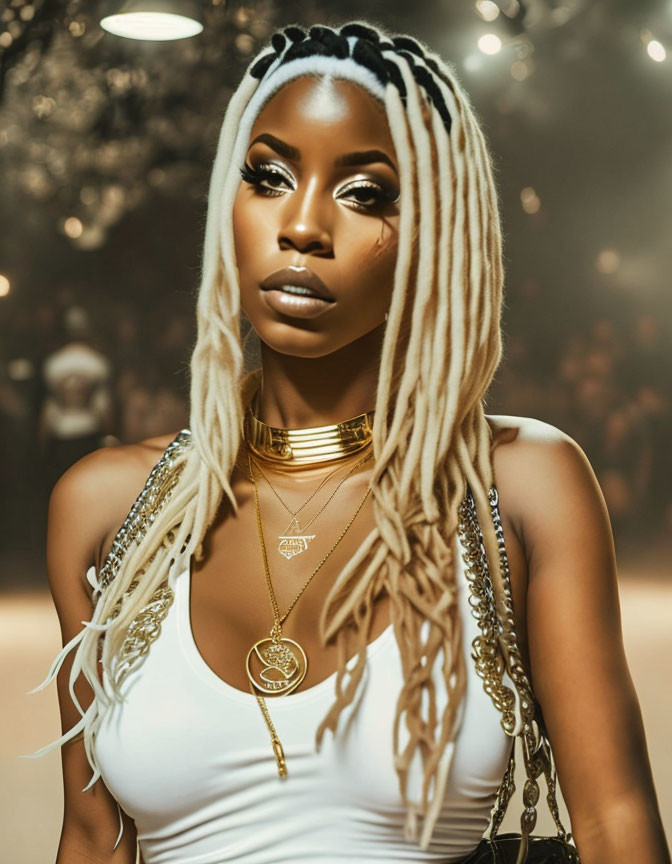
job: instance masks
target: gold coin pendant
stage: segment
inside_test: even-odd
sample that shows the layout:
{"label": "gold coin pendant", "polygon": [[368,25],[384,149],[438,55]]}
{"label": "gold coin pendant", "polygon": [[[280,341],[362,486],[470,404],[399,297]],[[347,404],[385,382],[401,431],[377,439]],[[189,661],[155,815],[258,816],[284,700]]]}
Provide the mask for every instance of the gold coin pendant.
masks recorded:
{"label": "gold coin pendant", "polygon": [[293,640],[284,637],[277,640],[269,638],[260,640],[251,647],[246,658],[246,671],[249,680],[257,692],[265,696],[279,696],[288,694],[297,688],[305,678],[307,667],[307,657],[300,645]]}

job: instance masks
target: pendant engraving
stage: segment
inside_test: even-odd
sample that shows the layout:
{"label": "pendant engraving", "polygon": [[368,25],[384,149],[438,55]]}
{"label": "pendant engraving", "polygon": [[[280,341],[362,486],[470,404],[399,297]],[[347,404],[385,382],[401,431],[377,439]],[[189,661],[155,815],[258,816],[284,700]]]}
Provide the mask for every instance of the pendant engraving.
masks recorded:
{"label": "pendant engraving", "polygon": [[284,637],[277,640],[270,638],[260,640],[253,645],[246,658],[246,669],[248,678],[255,689],[260,693],[267,696],[279,696],[288,694],[297,688],[305,678],[307,667],[307,659],[305,653],[299,644],[293,640]]}
{"label": "pendant engraving", "polygon": [[294,533],[287,533],[278,537],[281,542],[278,546],[278,550],[287,560],[307,550],[309,541],[315,538],[316,535],[302,535],[299,533],[300,529],[297,518],[295,516],[286,530],[287,532],[296,532]]}

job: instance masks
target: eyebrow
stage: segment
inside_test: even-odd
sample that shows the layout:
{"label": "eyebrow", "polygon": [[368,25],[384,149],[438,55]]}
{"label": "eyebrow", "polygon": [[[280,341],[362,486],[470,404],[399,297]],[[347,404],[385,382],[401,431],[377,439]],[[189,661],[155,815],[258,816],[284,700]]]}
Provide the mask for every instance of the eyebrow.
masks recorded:
{"label": "eyebrow", "polygon": [[[341,155],[335,159],[334,164],[338,166],[353,166],[370,164],[376,162],[382,162],[388,165],[397,173],[397,169],[389,156],[379,149],[372,149]],[[249,147],[257,143],[265,143],[282,156],[293,161],[300,161],[301,157],[299,149],[268,133],[262,133],[251,141]]]}

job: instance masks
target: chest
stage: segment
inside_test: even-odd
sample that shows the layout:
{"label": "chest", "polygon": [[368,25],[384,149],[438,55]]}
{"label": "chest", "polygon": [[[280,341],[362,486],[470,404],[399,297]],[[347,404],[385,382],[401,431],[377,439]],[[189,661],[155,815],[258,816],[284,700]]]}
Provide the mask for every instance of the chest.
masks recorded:
{"label": "chest", "polygon": [[[204,660],[218,676],[240,690],[249,690],[244,661],[253,643],[268,637],[274,622],[274,598],[282,625],[282,635],[299,643],[308,657],[307,673],[300,689],[307,689],[330,675],[338,665],[335,639],[324,643],[320,635],[320,619],[329,591],[344,573],[349,561],[375,525],[371,495],[365,497],[369,476],[361,474],[344,482],[332,500],[322,509],[328,493],[299,510],[316,486],[316,481],[306,483],[292,495],[278,484],[258,483],[258,506],[251,484],[240,477],[234,487],[239,507],[236,515],[226,501],[206,537],[203,560],[191,564],[190,616],[193,637]],[[389,600],[382,596],[376,603],[368,641],[377,638],[390,625]],[[287,506],[281,504],[276,491]]]}
{"label": "chest", "polygon": [[[315,732],[334,699],[334,679],[270,702],[270,709],[288,761],[289,781],[279,782],[266,728],[254,696],[231,687],[208,670],[190,639],[187,606],[190,579],[188,569],[177,576],[174,602],[144,663],[125,681],[125,701],[109,710],[96,738],[96,751],[105,783],[135,822],[146,862],[184,860],[184,855],[206,862],[233,860],[267,864],[280,860],[327,860],[319,849],[335,849],[334,860],[373,860],[428,861],[465,855],[475,846],[487,824],[493,797],[507,763],[511,742],[501,728],[499,714],[469,660],[469,647],[479,628],[469,613],[469,594],[462,570],[458,571],[459,601],[467,633],[463,649],[468,671],[462,722],[456,741],[446,750],[451,767],[433,844],[426,852],[403,841],[404,810],[392,757],[395,707],[404,678],[395,639],[388,629],[368,646],[366,672],[354,701],[344,709],[336,735],[326,734],[320,751],[315,750]],[[421,796],[422,778],[419,761],[410,765],[408,792],[414,800]],[[439,715],[448,701],[439,664],[433,672],[435,696]],[[272,842],[257,828],[262,824],[280,832]],[[403,749],[407,736],[402,722],[400,744]]]}
{"label": "chest", "polygon": [[[206,537],[202,561],[192,561],[188,602],[192,636],[204,661],[217,676],[239,690],[249,692],[245,661],[252,644],[268,636],[274,620],[269,577],[282,623],[282,635],[300,643],[308,658],[307,674],[300,688],[304,690],[328,678],[338,667],[336,640],[322,641],[321,620],[328,594],[337,581],[347,577],[346,570],[354,554],[376,525],[371,494],[364,499],[370,474],[363,473],[349,478],[330,502],[321,510],[324,497],[318,496],[297,514],[295,524],[292,516],[315,488],[315,480],[291,497],[285,490],[262,482],[257,484],[259,505],[255,505],[254,488],[243,476],[236,478],[234,489],[239,506],[237,515],[225,501]],[[524,549],[504,508],[500,507],[510,571],[516,627],[523,658],[527,659],[526,617],[527,567]],[[390,599],[383,593],[374,604],[368,642],[377,639],[390,625]],[[301,551],[287,558],[288,536],[301,536]],[[260,525],[268,567],[264,565]]]}

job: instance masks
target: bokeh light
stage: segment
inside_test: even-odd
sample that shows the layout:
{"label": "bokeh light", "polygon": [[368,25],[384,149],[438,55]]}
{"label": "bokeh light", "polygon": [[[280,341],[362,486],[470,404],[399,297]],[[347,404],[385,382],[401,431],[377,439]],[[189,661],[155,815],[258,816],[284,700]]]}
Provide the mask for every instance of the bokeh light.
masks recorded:
{"label": "bokeh light", "polygon": [[478,47],[481,52],[488,55],[493,55],[498,53],[502,47],[501,39],[495,34],[485,34],[478,39]]}
{"label": "bokeh light", "polygon": [[607,275],[614,273],[618,270],[621,261],[619,253],[615,249],[607,248],[600,251],[597,257],[596,263],[596,267],[599,272]]}
{"label": "bokeh light", "polygon": [[497,4],[491,0],[478,0],[475,4],[477,11],[484,21],[490,22],[496,19],[500,15],[500,10]]}
{"label": "bokeh light", "polygon": [[647,45],[647,53],[655,62],[663,62],[666,58],[666,49],[658,40],[650,40]]}
{"label": "bokeh light", "polygon": [[529,214],[536,214],[540,209],[541,205],[541,201],[533,187],[526,187],[521,190],[520,197],[523,210]]}
{"label": "bokeh light", "polygon": [[531,69],[530,64],[522,60],[517,60],[511,65],[510,72],[513,79],[521,82],[525,80],[530,74]]}
{"label": "bokeh light", "polygon": [[83,231],[83,223],[76,217],[68,217],[63,224],[63,232],[70,238],[75,239],[81,236]]}
{"label": "bokeh light", "polygon": [[35,368],[33,363],[30,359],[23,357],[19,357],[9,361],[7,365],[7,374],[10,379],[16,381],[26,381],[32,378],[35,372]]}

